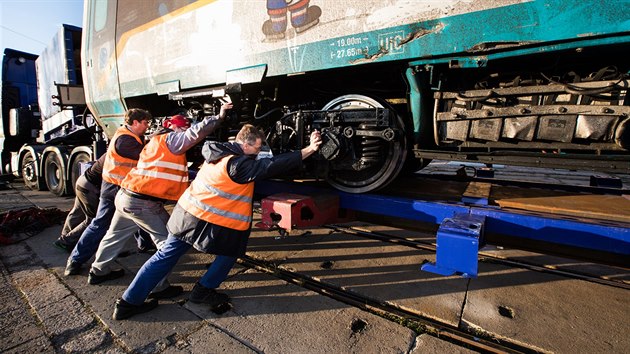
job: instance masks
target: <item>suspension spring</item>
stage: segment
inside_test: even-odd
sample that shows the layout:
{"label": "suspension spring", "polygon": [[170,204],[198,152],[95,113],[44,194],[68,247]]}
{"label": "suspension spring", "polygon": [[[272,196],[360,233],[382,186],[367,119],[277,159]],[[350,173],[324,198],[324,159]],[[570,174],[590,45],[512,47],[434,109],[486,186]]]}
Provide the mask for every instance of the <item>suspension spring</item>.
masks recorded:
{"label": "suspension spring", "polygon": [[[369,165],[379,161],[379,153],[381,149],[381,144],[379,139],[372,137],[364,136],[361,137],[360,146],[359,157],[363,163]],[[361,125],[358,129],[365,130],[371,129],[365,125]]]}

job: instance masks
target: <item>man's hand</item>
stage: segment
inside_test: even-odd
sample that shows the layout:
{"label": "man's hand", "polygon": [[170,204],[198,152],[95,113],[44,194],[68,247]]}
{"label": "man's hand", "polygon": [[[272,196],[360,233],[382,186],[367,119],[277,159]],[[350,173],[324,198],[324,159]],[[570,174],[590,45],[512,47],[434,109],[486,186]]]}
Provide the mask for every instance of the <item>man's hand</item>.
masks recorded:
{"label": "man's hand", "polygon": [[321,133],[316,130],[311,133],[310,137],[310,141],[309,145],[301,150],[302,158],[303,159],[304,159],[311,155],[318,150],[322,142]]}
{"label": "man's hand", "polygon": [[312,151],[317,151],[322,142],[321,134],[319,131],[315,130],[311,133],[310,138],[310,142],[309,146],[314,150]]}
{"label": "man's hand", "polygon": [[220,110],[219,119],[225,119],[226,115],[227,115],[227,111],[233,108],[233,104],[231,103],[224,103],[223,105],[222,103]]}

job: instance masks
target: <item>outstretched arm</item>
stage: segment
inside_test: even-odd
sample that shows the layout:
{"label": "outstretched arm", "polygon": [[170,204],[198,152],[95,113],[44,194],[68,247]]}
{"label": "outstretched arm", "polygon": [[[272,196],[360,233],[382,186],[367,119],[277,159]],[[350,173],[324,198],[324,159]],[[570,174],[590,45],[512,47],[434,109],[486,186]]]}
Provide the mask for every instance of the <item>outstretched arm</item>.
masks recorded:
{"label": "outstretched arm", "polygon": [[232,108],[232,103],[226,103],[221,106],[220,115],[207,117],[202,121],[194,124],[184,132],[171,132],[167,138],[166,142],[169,149],[173,154],[182,154],[198,143],[208,135],[216,130],[226,116],[228,110]]}

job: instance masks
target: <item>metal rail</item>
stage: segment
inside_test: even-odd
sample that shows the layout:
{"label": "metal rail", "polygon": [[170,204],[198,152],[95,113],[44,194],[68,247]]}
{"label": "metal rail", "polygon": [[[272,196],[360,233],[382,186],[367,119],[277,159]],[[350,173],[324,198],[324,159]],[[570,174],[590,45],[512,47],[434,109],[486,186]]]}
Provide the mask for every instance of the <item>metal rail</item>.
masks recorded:
{"label": "metal rail", "polygon": [[[608,279],[603,277],[599,277],[573,271],[561,270],[549,265],[540,265],[522,261],[518,261],[505,257],[496,256],[487,252],[480,251],[478,255],[482,256],[478,261],[489,263],[493,263],[545,273],[596,283],[603,285],[630,290],[630,281]],[[360,230],[354,227],[346,227],[338,225],[323,225],[335,231],[387,242],[423,250],[435,252],[437,248],[432,244],[411,240],[401,237],[374,231],[370,231]]]}
{"label": "metal rail", "polygon": [[394,304],[367,297],[318,280],[311,277],[284,269],[274,263],[246,256],[238,259],[238,263],[246,267],[270,274],[275,277],[342,302],[357,308],[367,311],[402,324],[416,332],[425,333],[461,346],[484,353],[544,353],[541,349],[530,347],[503,339],[493,337],[483,338],[479,333],[471,334],[463,331],[453,326],[435,319],[405,310]]}

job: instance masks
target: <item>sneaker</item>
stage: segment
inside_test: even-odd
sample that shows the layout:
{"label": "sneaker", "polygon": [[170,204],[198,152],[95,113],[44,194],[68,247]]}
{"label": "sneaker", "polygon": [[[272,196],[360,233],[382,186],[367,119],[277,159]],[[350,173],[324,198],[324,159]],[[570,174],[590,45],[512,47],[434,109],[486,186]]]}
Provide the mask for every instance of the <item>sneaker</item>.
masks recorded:
{"label": "sneaker", "polygon": [[63,243],[62,241],[58,239],[59,240],[54,241],[53,244],[56,247],[68,253],[71,253],[74,247],[74,245],[71,245]]}
{"label": "sneaker", "polygon": [[80,274],[81,270],[81,263],[79,263],[70,259],[69,259],[65,269],[64,274],[66,276],[76,275]]}
{"label": "sneaker", "polygon": [[106,281],[112,280],[120,278],[124,276],[125,272],[122,268],[118,270],[114,270],[109,273],[104,275],[98,275],[94,274],[91,270],[89,273],[87,282],[91,285],[94,285],[102,283]]}
{"label": "sneaker", "polygon": [[189,297],[189,301],[196,304],[209,304],[211,309],[215,309],[229,302],[229,297],[225,294],[216,292],[214,289],[204,287],[200,283],[196,283]]}
{"label": "sneaker", "polygon": [[116,302],[114,311],[112,317],[115,320],[121,320],[126,319],[135,315],[143,313],[150,311],[158,306],[158,299],[153,299],[149,300],[140,305],[133,305],[127,302],[122,299],[118,299]]}
{"label": "sneaker", "polygon": [[171,298],[178,296],[183,293],[183,287],[181,286],[176,286],[170,285],[170,286],[161,291],[149,293],[148,298],[160,299],[164,299]]}

